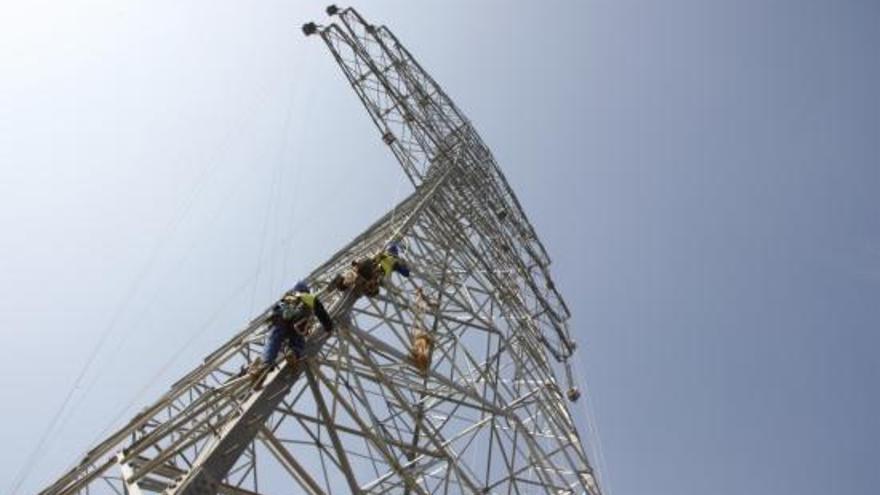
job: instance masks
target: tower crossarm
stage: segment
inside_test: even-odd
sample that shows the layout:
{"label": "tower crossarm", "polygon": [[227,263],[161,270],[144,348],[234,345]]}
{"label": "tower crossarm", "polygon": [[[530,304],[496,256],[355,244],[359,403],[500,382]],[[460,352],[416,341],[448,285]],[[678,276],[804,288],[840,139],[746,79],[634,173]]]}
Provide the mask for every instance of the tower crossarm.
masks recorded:
{"label": "tower crossarm", "polygon": [[454,151],[465,158],[457,186],[469,202],[474,227],[483,230],[486,245],[480,246],[496,266],[501,262],[509,274],[516,274],[527,295],[523,303],[529,306],[529,314],[535,318],[548,318],[556,335],[549,348],[558,359],[564,359],[574,351],[574,344],[565,323],[571,315],[549,272],[550,259],[494,158],[473,127],[442,89],[418,63],[387,27],[377,27],[369,23],[353,8],[336,11],[338,20],[320,28],[318,32],[380,132],[382,137],[412,182],[417,185],[435,164],[442,163],[445,156]]}

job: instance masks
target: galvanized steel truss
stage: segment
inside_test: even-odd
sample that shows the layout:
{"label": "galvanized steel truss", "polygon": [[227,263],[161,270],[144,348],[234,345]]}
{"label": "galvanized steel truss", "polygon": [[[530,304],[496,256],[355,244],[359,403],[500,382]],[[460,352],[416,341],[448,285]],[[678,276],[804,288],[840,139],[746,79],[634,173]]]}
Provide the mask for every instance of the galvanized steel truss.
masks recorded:
{"label": "galvanized steel truss", "polygon": [[[256,392],[242,370],[258,356],[265,342],[267,310],[175,384],[163,397],[85,455],[78,465],[40,493],[49,494],[219,493],[237,495],[276,493],[508,493],[600,493],[557,376],[565,372],[565,363],[575,348],[566,324],[569,312],[548,274],[550,260],[490,152],[463,114],[387,28],[370,25],[354,9],[327,9],[334,19],[328,26],[307,25],[306,31],[323,39],[414,187],[413,193],[309,276],[337,324],[338,332],[309,339],[307,359],[291,367],[285,360],[267,375],[263,388]],[[359,258],[373,254],[390,240],[400,241],[414,273],[409,281],[395,278],[377,297],[356,299],[353,294],[328,291],[327,282]],[[430,368],[424,373],[413,366],[409,355],[413,331],[427,331],[434,341]]]}

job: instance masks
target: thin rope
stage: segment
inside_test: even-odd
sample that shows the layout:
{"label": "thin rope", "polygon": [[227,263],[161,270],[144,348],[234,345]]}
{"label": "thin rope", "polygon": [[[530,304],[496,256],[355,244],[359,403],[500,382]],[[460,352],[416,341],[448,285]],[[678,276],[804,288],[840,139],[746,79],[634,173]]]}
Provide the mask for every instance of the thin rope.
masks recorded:
{"label": "thin rope", "polygon": [[[283,162],[283,157],[286,145],[293,113],[293,95],[291,94],[290,100],[287,106],[287,110],[281,134],[282,138],[270,179],[271,180],[269,197],[267,203],[257,261],[257,276],[253,286],[250,305],[251,313],[255,310],[256,299],[256,295],[262,270],[265,247],[267,243],[270,229],[270,220],[277,208],[278,198],[280,194],[280,178]],[[270,272],[270,286],[272,274]],[[273,259],[270,253],[270,262]]]}
{"label": "thin rope", "polygon": [[[303,221],[296,216],[300,211],[301,194],[291,194],[292,199],[286,224],[289,233],[282,240],[281,250],[283,259],[283,272],[286,276],[289,272],[288,266],[293,252],[291,247],[296,238],[299,226]],[[302,113],[302,119],[298,122],[310,122],[316,99],[314,78],[305,78],[305,106]],[[300,188],[304,166],[300,164],[293,169],[293,180],[289,190],[297,192]],[[307,51],[302,65],[304,73],[310,73],[317,55],[312,51]],[[301,132],[292,133],[296,141],[290,146],[295,150],[301,139]]]}
{"label": "thin rope", "polygon": [[[16,494],[28,477],[40,458],[46,452],[50,435],[58,429],[64,411],[68,409],[77,389],[81,388],[83,380],[96,361],[99,354],[116,328],[125,310],[130,304],[141,285],[151,271],[164,247],[175,233],[192,208],[201,193],[208,178],[214,174],[222,162],[211,158],[195,180],[189,194],[182,207],[165,225],[145,264],[137,273],[122,299],[118,303],[108,324],[102,332],[64,398],[32,451],[15,478],[9,493]],[[253,114],[265,99],[269,85],[263,85],[257,99],[257,104],[253,105],[230,127],[220,145],[215,148],[214,157],[219,156],[230,144],[232,134],[243,126],[245,120]],[[69,408],[71,415],[78,407],[79,403]]]}
{"label": "thin rope", "polygon": [[[182,356],[184,351],[188,348],[211,327],[222,312],[241,292],[249,286],[258,273],[254,272],[236,287],[211,314],[203,324],[196,327],[196,331],[191,333],[188,337],[151,377],[142,385],[127,404],[112,419],[90,444],[95,445],[111,431],[118,421],[126,415],[131,408],[137,404],[152,385],[162,377],[178,360]],[[69,466],[68,470],[74,466],[77,460]]]}
{"label": "thin rope", "polygon": [[[581,411],[587,422],[588,430],[594,441],[592,442],[594,450],[596,454],[596,469],[599,476],[599,481],[600,489],[607,495],[612,495],[611,483],[610,481],[601,440],[597,418],[590,404],[595,399],[591,389],[589,394],[585,394],[584,400],[582,400]],[[587,387],[586,382],[586,377],[583,360],[577,351],[573,356],[575,362],[575,366],[580,383],[586,391]]]}
{"label": "thin rope", "polygon": [[392,212],[389,225],[392,230],[392,234],[389,240],[393,240],[397,232],[395,224],[397,213],[401,200],[403,184],[406,182],[406,174],[397,174],[398,179],[396,184],[391,206]]}
{"label": "thin rope", "polygon": [[[273,231],[276,235],[275,239],[281,238],[282,229],[281,220],[282,214],[281,210],[282,198],[282,191],[295,193],[295,189],[282,188],[287,169],[286,157],[290,146],[291,126],[297,94],[300,86],[297,84],[291,92],[289,104],[288,103],[281,139],[281,146],[279,147],[277,159],[278,173],[277,179],[278,185],[278,195],[277,199],[278,207],[274,210],[275,214],[273,218]],[[270,290],[274,290],[279,284],[275,281],[279,279],[283,281],[284,275],[279,267],[280,263],[278,259],[278,243],[274,242],[270,244],[270,265],[274,269],[270,272],[269,283]]]}
{"label": "thin rope", "polygon": [[260,277],[262,270],[263,257],[269,231],[269,222],[275,201],[278,187],[277,180],[274,180],[280,168],[280,164],[276,164],[272,171],[271,178],[270,191],[265,211],[262,231],[261,235],[256,266],[257,270],[257,276],[253,284],[250,301],[250,312],[253,313],[256,302],[256,295]]}

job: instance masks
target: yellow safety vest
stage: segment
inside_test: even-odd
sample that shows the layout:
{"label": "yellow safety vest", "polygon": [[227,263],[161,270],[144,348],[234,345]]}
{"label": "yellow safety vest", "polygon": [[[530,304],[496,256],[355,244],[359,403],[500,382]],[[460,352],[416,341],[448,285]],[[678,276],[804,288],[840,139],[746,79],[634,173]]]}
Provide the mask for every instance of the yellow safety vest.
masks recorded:
{"label": "yellow safety vest", "polygon": [[317,300],[316,296],[310,293],[295,293],[295,297],[300,300],[308,307],[311,309],[315,309],[316,301]]}
{"label": "yellow safety vest", "polygon": [[397,259],[393,256],[384,252],[380,253],[378,261],[386,277],[389,276],[394,269]]}
{"label": "yellow safety vest", "polygon": [[293,294],[289,294],[283,297],[282,301],[286,303],[292,307],[298,302],[303,302],[309,309],[314,309],[316,303],[317,297],[309,293],[295,293]]}

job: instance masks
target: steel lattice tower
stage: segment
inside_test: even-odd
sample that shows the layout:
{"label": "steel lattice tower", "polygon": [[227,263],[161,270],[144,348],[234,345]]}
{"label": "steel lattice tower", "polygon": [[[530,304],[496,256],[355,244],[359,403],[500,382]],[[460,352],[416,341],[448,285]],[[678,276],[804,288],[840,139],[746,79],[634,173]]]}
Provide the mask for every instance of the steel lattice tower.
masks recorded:
{"label": "steel lattice tower", "polygon": [[[487,493],[510,494],[543,493],[601,494],[566,401],[567,386],[557,377],[570,374],[566,364],[575,347],[566,324],[570,313],[548,274],[550,259],[489,150],[459,109],[389,30],[369,24],[354,9],[327,8],[334,21],[327,25],[306,24],[302,29],[324,41],[416,190],[307,277],[319,291],[338,329],[331,337],[310,338],[305,360],[291,367],[284,360],[266,376],[263,388],[256,391],[241,370],[258,356],[266,339],[268,309],[171,387],[165,395],[83,456],[79,463],[44,490],[42,494],[203,494],[254,495],[272,493]],[[374,299],[325,290],[328,282],[355,259],[375,253],[390,240],[400,241],[413,271],[412,283],[397,278]],[[421,374],[408,358],[414,329],[426,330],[434,340],[430,370]]]}

